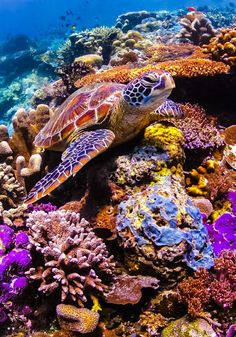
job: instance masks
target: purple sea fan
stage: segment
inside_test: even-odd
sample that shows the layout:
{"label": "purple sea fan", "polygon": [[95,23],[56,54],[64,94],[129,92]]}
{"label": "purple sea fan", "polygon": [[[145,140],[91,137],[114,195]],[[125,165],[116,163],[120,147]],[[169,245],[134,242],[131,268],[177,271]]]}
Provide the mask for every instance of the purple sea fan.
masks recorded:
{"label": "purple sea fan", "polygon": [[95,289],[101,292],[106,288],[105,281],[112,276],[114,267],[112,260],[112,256],[109,255],[105,245],[101,239],[97,237],[87,221],[80,219],[80,215],[77,213],[61,210],[48,213],[42,211],[32,212],[29,216],[27,223],[32,248],[35,248],[40,257],[44,259],[44,264],[36,268],[32,268],[26,273],[31,280],[38,280],[40,285],[38,290],[46,294],[50,294],[59,289],[61,294],[61,301],[69,300],[76,301],[81,307],[87,300],[87,290]]}

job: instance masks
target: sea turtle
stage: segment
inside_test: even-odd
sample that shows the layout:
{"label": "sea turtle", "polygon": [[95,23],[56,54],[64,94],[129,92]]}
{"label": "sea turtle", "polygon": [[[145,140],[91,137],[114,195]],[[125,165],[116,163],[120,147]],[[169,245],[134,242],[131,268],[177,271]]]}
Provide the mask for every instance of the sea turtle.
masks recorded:
{"label": "sea turtle", "polygon": [[110,147],[126,142],[136,136],[143,129],[164,115],[176,117],[181,117],[181,111],[175,103],[167,99],[175,85],[172,76],[168,73],[162,70],[155,72],[151,72],[145,73],[142,77],[134,79],[126,85],[117,83],[103,83],[91,85],[78,90],[68,97],[62,105],[57,109],[52,117],[36,137],[34,142],[36,146],[64,151],[62,155],[62,161],[59,166],[39,181],[29,193],[25,203],[32,203],[47,195],[72,175],[79,171],[90,160]]}

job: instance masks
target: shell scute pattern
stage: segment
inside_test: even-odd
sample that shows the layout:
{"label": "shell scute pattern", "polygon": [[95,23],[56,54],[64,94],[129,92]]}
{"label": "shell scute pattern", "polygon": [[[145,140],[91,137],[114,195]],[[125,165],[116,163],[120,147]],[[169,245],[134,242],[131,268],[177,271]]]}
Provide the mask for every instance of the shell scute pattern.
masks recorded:
{"label": "shell scute pattern", "polygon": [[77,91],[68,98],[54,114],[49,121],[36,137],[35,140],[35,145],[45,147],[49,147],[64,140],[75,130],[81,130],[93,125],[99,124],[104,120],[111,110],[111,108],[116,101],[120,98],[124,85],[120,84],[102,84],[94,86],[91,86],[91,89],[87,88],[85,93],[82,88]]}

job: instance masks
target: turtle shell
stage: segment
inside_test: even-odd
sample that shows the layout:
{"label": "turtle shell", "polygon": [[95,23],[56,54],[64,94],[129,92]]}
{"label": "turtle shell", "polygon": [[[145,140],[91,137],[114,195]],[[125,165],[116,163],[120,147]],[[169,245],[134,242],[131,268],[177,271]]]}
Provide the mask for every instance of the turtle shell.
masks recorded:
{"label": "turtle shell", "polygon": [[103,84],[90,86],[78,90],[67,98],[63,104],[58,108],[48,122],[39,133],[36,137],[34,143],[36,146],[40,146],[46,148],[51,147],[64,141],[75,130],[83,130],[95,125],[100,125],[108,116],[111,112],[115,102],[118,101],[121,95],[124,85],[116,83],[107,83]]}

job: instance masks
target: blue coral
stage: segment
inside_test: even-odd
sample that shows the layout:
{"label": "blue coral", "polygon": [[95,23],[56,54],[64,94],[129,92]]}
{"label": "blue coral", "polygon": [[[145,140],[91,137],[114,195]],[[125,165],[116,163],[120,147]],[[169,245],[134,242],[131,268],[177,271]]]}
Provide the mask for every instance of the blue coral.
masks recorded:
{"label": "blue coral", "polygon": [[6,322],[11,315],[11,311],[21,315],[25,308],[25,306],[22,301],[23,296],[28,286],[28,281],[25,275],[25,271],[29,269],[31,262],[31,257],[27,247],[29,243],[28,237],[26,233],[22,232],[15,233],[13,229],[4,224],[0,226],[0,325]]}
{"label": "blue coral", "polygon": [[144,246],[152,243],[157,251],[161,247],[178,245],[182,242],[187,242],[188,248],[184,256],[185,261],[188,266],[194,269],[201,267],[210,268],[213,264],[213,255],[211,247],[208,241],[208,235],[207,230],[203,224],[200,211],[190,201],[177,182],[173,182],[171,177],[164,177],[162,182],[149,185],[146,190],[137,192],[119,205],[117,227],[120,236],[124,242],[127,238],[125,233],[130,232],[138,246]]}

